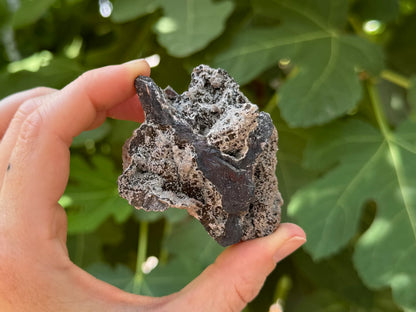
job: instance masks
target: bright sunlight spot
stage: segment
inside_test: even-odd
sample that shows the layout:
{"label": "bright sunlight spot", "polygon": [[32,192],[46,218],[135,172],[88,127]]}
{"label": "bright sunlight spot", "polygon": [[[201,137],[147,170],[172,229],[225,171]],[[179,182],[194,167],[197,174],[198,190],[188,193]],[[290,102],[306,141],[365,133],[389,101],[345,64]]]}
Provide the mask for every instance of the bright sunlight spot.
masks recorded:
{"label": "bright sunlight spot", "polygon": [[113,6],[111,2],[112,1],[106,0],[99,0],[99,11],[101,16],[105,18],[107,18],[111,16],[113,10]]}
{"label": "bright sunlight spot", "polygon": [[405,105],[404,101],[403,100],[400,96],[396,94],[392,94],[390,102],[390,105],[393,110],[400,110],[404,109]]}
{"label": "bright sunlight spot", "polygon": [[146,261],[142,264],[141,269],[144,274],[149,274],[152,270],[156,268],[159,262],[159,260],[158,258],[154,256],[151,256],[147,258]]}
{"label": "bright sunlight spot", "polygon": [[41,67],[44,67],[48,65],[53,58],[53,54],[49,51],[45,50],[34,54],[24,59],[10,63],[7,67],[8,72],[10,73],[14,73],[25,70],[33,72],[37,72]]}
{"label": "bright sunlight spot", "polygon": [[383,23],[377,20],[369,20],[363,24],[363,31],[368,34],[373,35],[379,34],[383,32],[385,27]]}
{"label": "bright sunlight spot", "polygon": [[156,54],[149,56],[145,58],[145,59],[151,68],[153,68],[159,65],[160,61],[160,55]]}
{"label": "bright sunlight spot", "polygon": [[156,30],[160,33],[165,34],[173,32],[178,28],[176,21],[174,19],[167,17],[163,17],[159,19],[155,26]]}
{"label": "bright sunlight spot", "polygon": [[65,208],[70,206],[71,205],[73,201],[72,198],[67,195],[63,195],[58,202],[61,206]]}
{"label": "bright sunlight spot", "polygon": [[81,37],[77,37],[73,39],[72,43],[65,48],[65,54],[68,58],[73,59],[77,57],[80,53],[82,45],[82,39]]}
{"label": "bright sunlight spot", "polygon": [[380,218],[373,222],[371,226],[371,231],[367,231],[360,239],[360,243],[361,247],[372,246],[385,239],[386,236],[390,235],[392,227],[391,223],[389,221],[391,220],[382,219]]}
{"label": "bright sunlight spot", "polygon": [[271,305],[269,309],[269,312],[279,312],[283,311],[283,310],[282,306],[278,303],[274,303],[276,304]]}
{"label": "bright sunlight spot", "polygon": [[287,69],[291,64],[291,59],[286,57],[281,59],[280,59],[278,63],[278,66],[282,69]]}
{"label": "bright sunlight spot", "polygon": [[412,282],[409,276],[405,274],[401,273],[403,274],[398,274],[395,276],[394,276],[392,280],[395,285],[396,288],[405,290],[412,286]]}

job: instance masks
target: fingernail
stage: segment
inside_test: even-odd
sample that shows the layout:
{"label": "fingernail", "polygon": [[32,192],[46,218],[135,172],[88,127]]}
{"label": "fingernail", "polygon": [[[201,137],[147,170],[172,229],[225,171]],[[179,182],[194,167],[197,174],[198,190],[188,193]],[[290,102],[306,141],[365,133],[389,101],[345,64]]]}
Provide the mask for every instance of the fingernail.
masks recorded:
{"label": "fingernail", "polygon": [[134,74],[140,75],[144,75],[149,76],[150,74],[150,67],[146,60],[144,59],[137,59],[133,60],[123,63],[123,65],[127,65],[130,71]]}
{"label": "fingernail", "polygon": [[122,64],[133,64],[139,62],[145,61],[145,59],[141,58],[140,59],[136,59],[128,61]]}
{"label": "fingernail", "polygon": [[273,257],[273,258],[276,263],[280,261],[292,253],[296,250],[306,242],[306,238],[302,236],[294,236],[283,243],[283,245],[278,249]]}

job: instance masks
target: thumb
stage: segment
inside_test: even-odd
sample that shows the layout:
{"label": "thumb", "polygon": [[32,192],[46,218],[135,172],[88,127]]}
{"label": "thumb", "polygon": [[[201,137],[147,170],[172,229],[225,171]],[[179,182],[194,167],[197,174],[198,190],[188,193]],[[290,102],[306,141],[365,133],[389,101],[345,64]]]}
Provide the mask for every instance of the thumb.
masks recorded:
{"label": "thumb", "polygon": [[306,239],[304,231],[295,224],[285,223],[280,225],[276,232],[269,236],[237,244],[226,249],[217,259],[214,264],[208,267],[201,275],[182,290],[176,297],[174,301],[182,311],[241,311],[247,304],[257,296],[266,278],[273,270],[277,262],[289,255],[305,243]]}

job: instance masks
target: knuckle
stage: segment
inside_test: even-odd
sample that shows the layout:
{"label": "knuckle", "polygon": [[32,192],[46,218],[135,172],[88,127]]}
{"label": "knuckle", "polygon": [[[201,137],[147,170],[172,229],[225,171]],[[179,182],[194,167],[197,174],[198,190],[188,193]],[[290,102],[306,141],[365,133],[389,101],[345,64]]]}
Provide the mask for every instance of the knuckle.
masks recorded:
{"label": "knuckle", "polygon": [[38,107],[40,106],[42,102],[40,98],[36,97],[29,99],[22,103],[17,110],[15,114],[14,119],[19,119],[17,120],[23,121],[28,118],[31,113]]}
{"label": "knuckle", "polygon": [[40,86],[32,89],[33,93],[36,95],[40,96],[48,94],[56,91],[57,90],[52,88],[41,86]]}
{"label": "knuckle", "polygon": [[249,281],[244,279],[245,278],[240,278],[239,280],[235,281],[234,286],[234,291],[238,300],[239,300],[241,305],[245,306],[251,301],[255,298],[258,293],[259,290],[255,287],[253,287],[253,281]]}
{"label": "knuckle", "polygon": [[19,134],[18,142],[21,142],[26,143],[33,140],[33,139],[37,137],[40,127],[41,129],[42,123],[42,117],[40,111],[36,109],[28,115],[24,120],[22,123]]}
{"label": "knuckle", "polygon": [[95,70],[90,70],[81,74],[77,80],[79,80],[79,84],[82,86],[87,86],[93,82],[97,79],[97,71]]}

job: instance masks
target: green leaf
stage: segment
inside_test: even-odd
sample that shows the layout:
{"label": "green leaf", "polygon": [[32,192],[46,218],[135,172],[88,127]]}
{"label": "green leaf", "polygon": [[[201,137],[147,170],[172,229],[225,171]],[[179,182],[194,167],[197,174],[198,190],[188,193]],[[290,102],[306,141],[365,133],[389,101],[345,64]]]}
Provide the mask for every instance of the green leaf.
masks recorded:
{"label": "green leaf", "polygon": [[[389,293],[384,292],[380,294],[375,298],[372,306],[368,308],[363,308],[359,306],[349,305],[339,299],[339,295],[328,289],[317,288],[311,293],[305,295],[302,293],[301,301],[296,298],[295,308],[289,310],[295,312],[302,312],[306,311],[311,312],[334,312],[357,311],[355,312],[363,311],[386,312],[402,312],[403,310],[398,308],[393,302],[389,296]],[[337,283],[340,283],[338,279]]]}
{"label": "green leaf", "polygon": [[138,221],[151,222],[149,223],[155,222],[163,218],[165,218],[167,222],[173,224],[181,221],[188,217],[189,217],[189,215],[185,209],[170,208],[163,212],[147,211],[146,211],[142,209],[135,209],[134,213],[133,214],[134,218],[138,220]]}
{"label": "green leaf", "polygon": [[121,148],[123,144],[124,146],[125,141],[132,135],[134,130],[138,128],[140,125],[138,122],[121,120],[111,120],[112,130],[109,135],[109,143],[115,146],[119,146],[121,152]]}
{"label": "green leaf", "polygon": [[[404,75],[413,75],[416,71],[416,60],[414,56],[416,55],[416,46],[414,43],[414,35],[416,32],[416,10],[413,9],[413,13],[402,17],[396,28],[392,28],[391,41],[390,39],[388,45],[386,48],[388,55],[388,62],[389,66]],[[412,3],[411,6],[416,7]]]}
{"label": "green leaf", "polygon": [[111,130],[111,124],[107,121],[105,121],[101,126],[95,129],[87,131],[82,132],[81,134],[74,138],[71,147],[82,147],[90,142],[94,142],[99,141],[106,137],[109,133]]}
{"label": "green leaf", "polygon": [[399,14],[399,0],[360,0],[355,3],[354,10],[365,20],[379,20],[387,22],[391,21],[397,18]]}
{"label": "green leaf", "polygon": [[61,57],[52,58],[49,63],[43,67],[40,67],[38,71],[34,72],[23,70],[13,73],[6,70],[0,71],[0,85],[2,86],[0,89],[0,99],[12,93],[40,86],[45,86],[55,88],[61,88],[81,74],[85,70],[74,60]]}
{"label": "green leaf", "polygon": [[207,266],[211,264],[223,249],[217,242],[210,237],[199,222],[193,218],[187,218],[175,224],[170,235],[166,239],[164,246],[171,256],[167,264],[161,264],[149,274],[145,276],[145,281],[143,286],[144,294],[155,296],[160,296],[169,294],[178,291],[200,274]]}
{"label": "green leaf", "polygon": [[367,311],[373,304],[374,296],[372,292],[364,286],[357,273],[353,265],[351,258],[351,254],[345,251],[332,258],[318,262],[313,262],[311,258],[305,253],[297,252],[294,257],[296,265],[301,273],[313,284],[319,289],[326,289],[332,292],[342,299],[347,304],[351,306],[358,306],[366,309]]}
{"label": "green leaf", "polygon": [[110,284],[121,289],[125,289],[129,287],[134,277],[134,273],[126,266],[120,263],[113,267],[106,263],[99,262],[91,265],[86,269],[86,271],[97,278]]}
{"label": "green leaf", "polygon": [[[301,129],[294,129],[289,127],[276,115],[271,114],[272,118],[277,129],[279,138],[278,143],[279,149],[277,153],[277,158],[278,160],[276,174],[278,178],[279,188],[285,203],[288,203],[291,196],[300,188],[310,182],[317,177],[317,170],[314,168],[303,168],[301,164],[304,150],[308,139],[308,133]],[[283,208],[283,212],[287,211]]]}
{"label": "green leaf", "polygon": [[410,80],[410,86],[408,92],[408,98],[407,98],[410,104],[411,109],[414,114],[416,111],[416,76],[413,76]]}
{"label": "green leaf", "polygon": [[323,311],[330,312],[343,312],[348,311],[348,309],[343,302],[340,302],[338,296],[329,290],[319,289],[317,291],[311,294],[308,294],[299,301],[293,310],[295,312],[302,312],[306,311],[311,312],[319,312]]}
{"label": "green leaf", "polygon": [[157,221],[163,218],[164,214],[163,212],[150,211],[146,211],[142,209],[134,209],[133,216],[136,220],[140,222],[140,221],[152,223]]}
{"label": "green leaf", "polygon": [[232,1],[228,1],[213,2],[210,0],[179,0],[175,1],[165,1],[161,2],[164,11],[164,15],[155,26],[155,29],[158,34],[158,39],[161,45],[167,49],[170,55],[178,57],[183,57],[188,56],[202,49],[211,41],[217,37],[224,31],[226,20],[231,13],[234,6]]}
{"label": "green leaf", "polygon": [[111,15],[111,20],[117,23],[123,23],[131,21],[140,17],[154,12],[160,5],[161,0],[154,0],[150,1],[146,0],[115,0],[113,6],[113,11]]}
{"label": "green leaf", "polygon": [[288,207],[289,214],[294,217],[305,230],[308,237],[308,242],[305,247],[315,260],[324,258],[340,250],[356,234],[363,204],[369,200],[375,200],[378,208],[375,220],[357,243],[353,261],[361,277],[367,285],[373,288],[392,287],[395,301],[403,307],[416,309],[416,299],[413,291],[416,287],[416,269],[414,262],[416,255],[416,193],[414,187],[416,183],[416,123],[405,122],[397,131],[383,135],[379,134],[370,126],[362,122],[350,120],[346,123],[337,123],[324,129],[325,133],[317,135],[310,145],[307,155],[309,166],[321,161],[326,165],[337,164],[334,168],[320,179],[297,192]]}
{"label": "green leaf", "polygon": [[0,0],[0,29],[6,24],[9,22],[10,14],[9,7],[7,1],[8,0]]}
{"label": "green leaf", "polygon": [[131,214],[133,209],[128,203],[118,195],[118,190],[117,183],[118,173],[115,171],[113,162],[108,158],[101,156],[92,156],[90,165],[80,157],[75,156],[71,158],[71,163],[70,182],[66,190],[65,195],[71,198],[72,202],[71,206],[67,208],[68,220],[68,233],[85,233],[93,231],[110,216],[114,217],[116,221],[120,223],[125,221]]}
{"label": "green leaf", "polygon": [[213,238],[209,236],[202,225],[194,218],[187,218],[180,223],[175,225],[171,235],[167,238],[165,246],[168,251],[172,254],[193,258],[196,262],[205,266],[214,261],[217,256],[224,248],[219,245]]}
{"label": "green leaf", "polygon": [[157,267],[150,273],[144,277],[142,288],[143,290],[143,295],[160,297],[161,296],[165,296],[177,292],[187,285],[191,281],[199,275],[201,271],[201,267],[194,262],[191,258],[182,257],[178,257],[168,262],[166,265],[160,265]]}
{"label": "green leaf", "polygon": [[181,221],[188,217],[189,217],[189,215],[186,210],[182,209],[170,208],[164,212],[164,216],[169,223],[173,224]]}
{"label": "green leaf", "polygon": [[352,238],[357,229],[362,203],[370,195],[369,190],[361,185],[363,179],[378,174],[372,170],[376,160],[374,157],[380,157],[379,147],[383,144],[382,138],[378,132],[367,124],[357,121],[350,121],[346,123],[338,123],[324,128],[313,137],[305,153],[305,163],[306,167],[326,168],[338,164],[336,168],[320,179],[297,192],[293,197],[288,207],[288,214],[294,217],[304,228],[308,237],[308,241],[305,247],[315,259],[320,259],[338,251],[342,247]]}
{"label": "green leaf", "polygon": [[324,123],[334,119],[354,108],[361,96],[362,90],[357,73],[357,68],[376,74],[381,70],[383,63],[381,50],[373,44],[359,37],[344,34],[342,29],[346,23],[347,2],[342,0],[332,1],[321,1],[303,0],[291,1],[281,0],[263,1],[254,2],[258,12],[264,15],[272,16],[281,20],[281,25],[273,28],[250,28],[237,35],[231,44],[231,47],[216,57],[214,64],[224,68],[241,83],[248,82],[268,68],[278,63],[279,59],[288,59],[298,67],[279,91],[279,104],[283,118],[293,127],[297,126],[304,127]]}
{"label": "green leaf", "polygon": [[[72,262],[84,269],[91,264],[105,260],[109,261],[109,252],[110,248],[116,248],[122,245],[124,236],[123,229],[120,225],[114,223],[113,219],[107,219],[107,221],[101,224],[94,232],[88,233],[80,233],[67,235],[67,246],[69,255]],[[118,253],[111,252],[111,261],[113,262],[118,260]]]}
{"label": "green leaf", "polygon": [[15,12],[12,18],[12,26],[15,28],[20,28],[32,24],[42,17],[45,13],[51,6],[56,0],[21,0],[19,9]]}
{"label": "green leaf", "polygon": [[[354,108],[362,96],[362,88],[355,67],[360,66],[374,72],[381,67],[381,55],[376,47],[369,42],[357,37],[344,35],[345,36],[334,37],[303,45],[309,52],[299,59],[300,69],[297,75],[290,79],[282,87],[279,92],[280,100],[279,105],[283,116],[291,126],[300,126],[304,127],[328,122],[346,113]],[[294,94],[302,95],[297,98]]]}

